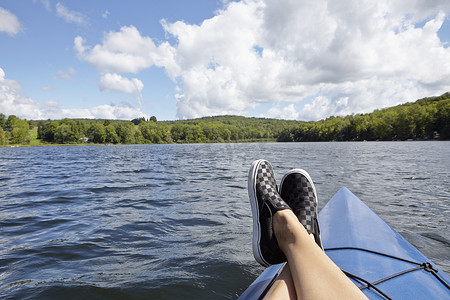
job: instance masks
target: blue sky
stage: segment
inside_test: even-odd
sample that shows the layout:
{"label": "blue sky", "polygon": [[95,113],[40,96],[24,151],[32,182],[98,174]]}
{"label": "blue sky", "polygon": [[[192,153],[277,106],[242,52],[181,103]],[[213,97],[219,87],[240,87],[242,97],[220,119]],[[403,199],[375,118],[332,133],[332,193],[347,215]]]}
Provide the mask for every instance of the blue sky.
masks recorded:
{"label": "blue sky", "polygon": [[222,0],[106,1],[0,0],[0,112],[29,119],[94,118],[129,119],[142,116],[156,116],[160,121],[224,114],[304,120],[316,120],[330,116],[364,112],[450,91],[450,1],[403,0],[377,1],[319,0],[315,1],[265,0],[227,1]]}

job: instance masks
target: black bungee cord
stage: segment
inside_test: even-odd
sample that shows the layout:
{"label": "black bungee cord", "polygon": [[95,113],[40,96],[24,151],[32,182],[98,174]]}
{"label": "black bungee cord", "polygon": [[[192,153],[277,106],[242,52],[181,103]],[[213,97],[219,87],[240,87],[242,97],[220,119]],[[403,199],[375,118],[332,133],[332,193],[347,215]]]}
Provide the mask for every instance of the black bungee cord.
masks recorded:
{"label": "black bungee cord", "polygon": [[398,273],[389,276],[376,281],[372,283],[364,279],[344,270],[342,270],[347,276],[366,284],[358,288],[362,290],[369,288],[374,290],[387,299],[392,299],[378,288],[376,285],[391,279],[407,273],[419,270],[424,270],[433,274],[435,278],[439,280],[444,286],[450,289],[450,285],[443,279],[439,275],[437,271],[430,262],[421,263],[405,259],[391,255],[375,251],[362,248],[354,247],[336,247],[332,248],[323,249],[326,251],[341,250],[357,250],[371,253],[391,258],[413,264],[419,266],[414,268],[408,269]]}

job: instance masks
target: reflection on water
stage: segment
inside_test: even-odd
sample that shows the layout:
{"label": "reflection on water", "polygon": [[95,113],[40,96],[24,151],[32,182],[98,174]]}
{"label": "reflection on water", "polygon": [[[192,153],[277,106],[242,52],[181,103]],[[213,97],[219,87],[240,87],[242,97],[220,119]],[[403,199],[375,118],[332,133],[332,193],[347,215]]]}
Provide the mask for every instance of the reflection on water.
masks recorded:
{"label": "reflection on water", "polygon": [[290,168],[304,168],[310,173],[317,186],[321,208],[340,187],[346,186],[446,272],[450,273],[449,198],[450,142],[378,142],[374,143],[301,143],[158,145],[15,148],[0,148],[0,295],[17,298],[32,297],[60,298],[69,295],[112,299],[133,298],[235,298],[263,271],[253,259],[251,248],[251,214],[247,196],[247,171],[253,159],[265,158],[273,164],[278,180]]}

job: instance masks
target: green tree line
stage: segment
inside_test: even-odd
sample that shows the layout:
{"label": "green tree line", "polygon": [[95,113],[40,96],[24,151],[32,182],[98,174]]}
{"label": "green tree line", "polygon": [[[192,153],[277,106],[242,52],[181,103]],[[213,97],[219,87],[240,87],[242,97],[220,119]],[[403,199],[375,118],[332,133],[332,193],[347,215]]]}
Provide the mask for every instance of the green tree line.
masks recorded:
{"label": "green tree line", "polygon": [[222,116],[218,117],[208,117],[199,119],[183,121],[168,121],[158,122],[155,117],[134,119],[130,121],[108,120],[78,120],[68,119],[48,121],[41,121],[37,123],[37,138],[48,143],[67,144],[73,144],[85,142],[116,144],[140,144],[173,143],[198,143],[221,142],[254,141],[275,141],[281,131],[296,123],[295,121],[287,121],[257,118],[249,118],[234,116]]}
{"label": "green tree line", "polygon": [[159,121],[153,116],[147,120],[143,117],[134,119],[130,121],[115,120],[72,119],[31,121],[23,120],[12,115],[6,118],[5,114],[0,114],[0,145],[17,144],[29,144],[33,139],[37,139],[40,144],[75,144],[86,143],[111,144],[190,143],[268,141],[293,142],[312,141],[347,141],[380,140],[433,139],[450,139],[450,92],[441,96],[421,99],[413,103],[409,103],[364,114],[349,115],[344,117],[331,117],[324,120],[308,122],[234,116],[219,116],[177,121]]}
{"label": "green tree line", "polygon": [[9,115],[7,119],[4,114],[0,113],[0,145],[15,144],[29,144],[31,140],[30,133],[30,124],[25,120],[23,120],[13,115]]}
{"label": "green tree line", "polygon": [[370,141],[381,140],[385,141],[396,140],[421,139],[442,139],[446,140],[450,139],[450,93],[446,93],[441,96],[421,99],[413,103],[409,103],[364,114],[349,115],[344,117],[331,117],[321,121],[304,123],[296,125],[285,130],[280,134],[277,140],[286,142],[319,141],[361,141],[365,140]]}

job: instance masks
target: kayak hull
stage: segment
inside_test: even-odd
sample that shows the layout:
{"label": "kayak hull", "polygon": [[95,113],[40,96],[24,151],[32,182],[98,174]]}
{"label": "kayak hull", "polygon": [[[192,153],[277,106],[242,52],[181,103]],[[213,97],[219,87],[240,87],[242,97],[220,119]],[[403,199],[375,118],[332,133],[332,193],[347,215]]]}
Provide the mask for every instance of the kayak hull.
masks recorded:
{"label": "kayak hull", "polygon": [[[449,276],[436,266],[383,220],[357,197],[346,188],[341,188],[319,213],[319,221],[323,245],[327,254],[370,299],[385,299],[389,297],[395,299],[450,299],[450,291],[448,287],[450,280]],[[283,266],[279,264],[269,268],[243,293],[239,299],[256,299],[268,290]],[[372,287],[367,287],[367,283],[377,283]]]}

